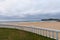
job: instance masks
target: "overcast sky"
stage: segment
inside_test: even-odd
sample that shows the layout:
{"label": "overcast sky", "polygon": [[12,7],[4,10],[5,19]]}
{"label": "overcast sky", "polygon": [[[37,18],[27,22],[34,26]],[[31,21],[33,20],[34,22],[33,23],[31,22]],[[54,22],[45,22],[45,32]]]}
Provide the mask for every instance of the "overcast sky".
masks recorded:
{"label": "overcast sky", "polygon": [[29,15],[36,15],[34,16],[39,15],[43,14],[43,15],[47,14],[51,15],[55,15],[59,13],[60,13],[60,0],[0,0],[0,15],[9,16],[21,17],[19,18],[24,17],[25,17]]}

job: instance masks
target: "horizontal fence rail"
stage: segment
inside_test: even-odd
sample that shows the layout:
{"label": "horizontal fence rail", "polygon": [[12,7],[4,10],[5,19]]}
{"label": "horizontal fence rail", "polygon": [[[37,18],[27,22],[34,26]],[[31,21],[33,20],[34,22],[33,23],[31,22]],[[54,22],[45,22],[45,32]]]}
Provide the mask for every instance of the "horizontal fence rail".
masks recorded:
{"label": "horizontal fence rail", "polygon": [[14,28],[27,31],[31,32],[44,36],[49,37],[54,39],[59,40],[59,35],[58,35],[60,32],[60,30],[51,29],[38,27],[32,26],[20,26],[8,25],[1,25],[0,27],[7,28]]}

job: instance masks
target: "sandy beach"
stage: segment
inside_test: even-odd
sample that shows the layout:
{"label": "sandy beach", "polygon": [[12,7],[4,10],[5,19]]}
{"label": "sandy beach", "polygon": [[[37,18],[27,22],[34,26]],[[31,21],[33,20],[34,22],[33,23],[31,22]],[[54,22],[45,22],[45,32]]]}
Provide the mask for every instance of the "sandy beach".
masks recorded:
{"label": "sandy beach", "polygon": [[24,26],[32,26],[45,28],[55,29],[60,30],[60,22],[12,22],[14,23],[9,23],[7,24],[13,25]]}

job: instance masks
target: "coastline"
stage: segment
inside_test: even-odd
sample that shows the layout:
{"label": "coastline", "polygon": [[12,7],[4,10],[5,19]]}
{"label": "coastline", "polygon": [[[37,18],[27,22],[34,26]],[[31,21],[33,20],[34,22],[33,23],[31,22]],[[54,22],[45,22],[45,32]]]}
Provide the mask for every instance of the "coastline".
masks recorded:
{"label": "coastline", "polygon": [[13,25],[22,26],[32,26],[45,28],[55,29],[60,30],[60,22],[6,22],[5,24]]}

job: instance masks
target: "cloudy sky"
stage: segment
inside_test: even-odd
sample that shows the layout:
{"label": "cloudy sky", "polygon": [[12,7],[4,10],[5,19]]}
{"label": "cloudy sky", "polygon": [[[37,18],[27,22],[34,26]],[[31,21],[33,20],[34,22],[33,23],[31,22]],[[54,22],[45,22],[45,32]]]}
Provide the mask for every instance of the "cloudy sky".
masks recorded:
{"label": "cloudy sky", "polygon": [[14,17],[19,18],[52,18],[50,17],[55,18],[59,18],[60,16],[60,0],[0,0],[0,15],[5,16],[12,17],[16,18]]}

